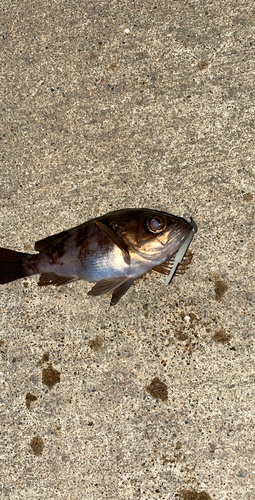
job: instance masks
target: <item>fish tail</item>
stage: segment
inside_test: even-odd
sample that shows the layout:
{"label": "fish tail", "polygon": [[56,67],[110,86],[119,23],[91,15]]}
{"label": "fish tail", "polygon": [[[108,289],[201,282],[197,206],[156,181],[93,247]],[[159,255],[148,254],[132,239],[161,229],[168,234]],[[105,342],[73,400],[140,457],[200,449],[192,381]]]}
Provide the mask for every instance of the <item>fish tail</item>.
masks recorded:
{"label": "fish tail", "polygon": [[30,275],[34,273],[30,266],[28,265],[29,259],[27,259],[32,257],[32,255],[25,253],[17,252],[9,249],[1,248],[0,246],[0,284],[3,284],[23,278]]}

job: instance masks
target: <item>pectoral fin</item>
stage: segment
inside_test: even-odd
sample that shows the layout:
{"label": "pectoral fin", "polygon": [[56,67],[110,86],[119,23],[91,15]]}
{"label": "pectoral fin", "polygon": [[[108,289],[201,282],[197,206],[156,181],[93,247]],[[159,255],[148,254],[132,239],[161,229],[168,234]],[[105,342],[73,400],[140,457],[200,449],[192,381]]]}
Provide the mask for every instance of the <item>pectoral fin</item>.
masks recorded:
{"label": "pectoral fin", "polygon": [[[190,264],[193,257],[193,253],[192,252],[188,250],[186,254],[182,260],[179,264],[176,270],[175,274],[184,274],[185,272],[188,268]],[[174,257],[167,262],[166,262],[154,267],[153,270],[154,270],[160,273],[168,275],[170,272],[174,264]]]}
{"label": "pectoral fin", "polygon": [[127,264],[130,264],[130,257],[128,247],[127,245],[118,234],[114,232],[114,230],[105,224],[99,221],[94,221],[106,236],[115,244],[120,248],[124,255],[124,259]]}
{"label": "pectoral fin", "polygon": [[99,296],[99,295],[111,292],[116,288],[118,287],[127,281],[127,277],[118,277],[120,278],[106,279],[105,279],[98,281],[88,293],[88,295],[93,296]]}

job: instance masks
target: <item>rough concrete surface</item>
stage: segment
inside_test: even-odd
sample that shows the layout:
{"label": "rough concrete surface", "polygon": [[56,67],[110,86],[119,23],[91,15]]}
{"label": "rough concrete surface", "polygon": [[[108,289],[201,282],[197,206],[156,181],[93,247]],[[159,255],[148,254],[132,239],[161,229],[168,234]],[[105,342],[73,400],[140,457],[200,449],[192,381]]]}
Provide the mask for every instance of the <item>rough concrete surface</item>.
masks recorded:
{"label": "rough concrete surface", "polygon": [[33,253],[34,241],[115,209],[130,207],[158,208],[186,218],[192,215],[200,228],[192,243],[193,263],[184,276],[175,277],[169,288],[164,285],[165,277],[152,271],[137,281],[116,306],[109,308],[110,297],[87,297],[91,284],[82,281],[67,286],[39,288],[37,276],[0,286],[1,387],[0,391],[1,463],[1,499],[9,499],[172,500],[214,500],[255,499],[254,420],[254,151],[254,3],[250,1],[120,1],[1,1],[1,121],[0,126],[1,178],[0,246]]}

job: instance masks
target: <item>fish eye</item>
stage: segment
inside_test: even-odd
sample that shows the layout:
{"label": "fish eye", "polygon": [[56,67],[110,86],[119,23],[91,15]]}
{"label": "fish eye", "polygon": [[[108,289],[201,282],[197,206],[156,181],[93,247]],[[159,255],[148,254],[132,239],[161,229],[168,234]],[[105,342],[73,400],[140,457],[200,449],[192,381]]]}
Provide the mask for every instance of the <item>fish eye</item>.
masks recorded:
{"label": "fish eye", "polygon": [[165,218],[159,215],[158,215],[150,218],[147,223],[147,227],[151,233],[159,233],[163,231],[166,227],[166,223]]}

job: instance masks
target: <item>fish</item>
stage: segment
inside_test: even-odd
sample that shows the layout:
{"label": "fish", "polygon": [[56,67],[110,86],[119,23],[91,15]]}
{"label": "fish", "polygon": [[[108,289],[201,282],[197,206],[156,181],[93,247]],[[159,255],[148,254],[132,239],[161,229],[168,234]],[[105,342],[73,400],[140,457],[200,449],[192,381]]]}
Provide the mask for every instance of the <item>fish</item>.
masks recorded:
{"label": "fish", "polygon": [[117,210],[89,220],[75,227],[47,237],[36,242],[34,247],[37,254],[24,253],[0,247],[0,284],[4,284],[36,274],[40,274],[38,285],[43,286],[53,285],[58,286],[81,280],[96,283],[87,295],[98,296],[108,293],[112,294],[110,306],[116,305],[120,299],[128,290],[133,283],[135,279],[151,270],[164,274],[183,274],[190,264],[193,254],[187,249],[197,228],[193,219],[189,222],[183,218],[164,212],[146,208],[134,208]]}

